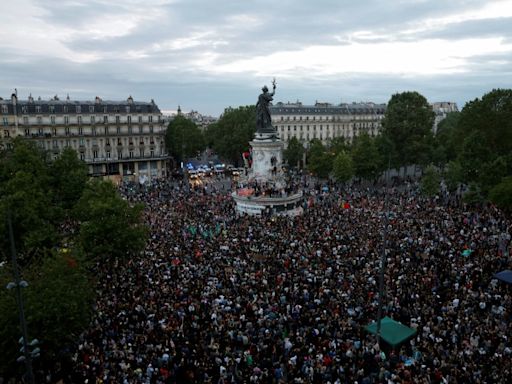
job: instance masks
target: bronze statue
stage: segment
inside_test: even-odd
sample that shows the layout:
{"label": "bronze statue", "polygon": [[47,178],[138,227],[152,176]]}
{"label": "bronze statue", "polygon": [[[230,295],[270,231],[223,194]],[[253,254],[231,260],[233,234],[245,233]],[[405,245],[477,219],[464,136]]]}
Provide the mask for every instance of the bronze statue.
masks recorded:
{"label": "bronze statue", "polygon": [[259,95],[257,104],[256,105],[256,128],[258,133],[273,133],[276,131],[272,125],[270,112],[269,105],[272,100],[275,93],[276,85],[275,78],[272,82],[273,89],[272,93],[269,93],[266,85],[262,89],[263,93]]}

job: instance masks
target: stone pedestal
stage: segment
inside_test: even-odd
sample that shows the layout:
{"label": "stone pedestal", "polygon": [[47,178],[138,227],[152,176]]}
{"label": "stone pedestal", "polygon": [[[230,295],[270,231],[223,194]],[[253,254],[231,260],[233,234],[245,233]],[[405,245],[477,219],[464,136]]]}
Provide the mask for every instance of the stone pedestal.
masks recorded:
{"label": "stone pedestal", "polygon": [[[247,177],[241,178],[239,186],[232,195],[237,205],[237,213],[257,216],[265,214],[287,216],[295,216],[303,213],[303,191],[291,191],[287,185],[285,175],[282,168],[284,143],[277,137],[276,132],[256,132],[254,140],[249,143],[252,149],[252,165],[248,172]],[[259,187],[265,191],[254,192]],[[268,189],[273,192],[268,194]]]}
{"label": "stone pedestal", "polygon": [[252,148],[252,165],[249,171],[249,178],[261,181],[274,180],[282,174],[282,165],[283,161],[282,154],[284,146],[284,143],[273,135],[269,135],[257,133],[254,140],[249,143]]}

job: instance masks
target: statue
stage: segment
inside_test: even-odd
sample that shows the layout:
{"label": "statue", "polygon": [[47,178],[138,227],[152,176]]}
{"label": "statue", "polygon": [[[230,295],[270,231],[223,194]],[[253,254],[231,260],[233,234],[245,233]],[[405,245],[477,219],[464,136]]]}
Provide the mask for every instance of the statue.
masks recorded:
{"label": "statue", "polygon": [[258,133],[274,133],[275,131],[272,125],[270,112],[269,105],[272,100],[275,93],[276,85],[275,79],[272,80],[273,89],[272,93],[269,93],[266,85],[262,89],[263,93],[259,95],[257,104],[256,105],[256,128]]}

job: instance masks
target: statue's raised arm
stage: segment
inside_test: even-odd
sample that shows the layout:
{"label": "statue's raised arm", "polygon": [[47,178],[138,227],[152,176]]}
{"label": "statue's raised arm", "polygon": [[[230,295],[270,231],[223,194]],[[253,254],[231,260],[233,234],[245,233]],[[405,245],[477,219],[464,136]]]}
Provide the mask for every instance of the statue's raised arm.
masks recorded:
{"label": "statue's raised arm", "polygon": [[270,94],[266,85],[262,89],[263,92],[259,95],[257,104],[256,105],[256,124],[257,132],[262,133],[274,133],[275,131],[271,123],[271,118],[269,105],[272,100],[275,93],[276,85],[275,78],[272,82],[273,90]]}

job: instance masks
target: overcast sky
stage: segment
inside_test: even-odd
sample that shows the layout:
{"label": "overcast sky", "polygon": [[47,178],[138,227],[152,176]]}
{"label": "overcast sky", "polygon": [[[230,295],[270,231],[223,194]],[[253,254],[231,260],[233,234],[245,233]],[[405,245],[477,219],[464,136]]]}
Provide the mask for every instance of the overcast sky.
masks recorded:
{"label": "overcast sky", "polygon": [[111,100],[125,99],[130,95],[139,102],[154,99],[162,110],[175,110],[179,104],[184,111],[194,110],[217,117],[227,107],[254,104],[263,84],[270,87],[273,76],[277,82],[275,101],[300,101],[309,105],[318,100],[335,103],[358,101],[387,102],[393,93],[409,90],[419,91],[430,101],[456,101],[460,107],[494,88],[512,88],[512,1],[458,0],[445,1],[407,0],[279,0],[267,1],[231,0],[16,0],[5,2],[0,11],[0,96],[7,97],[17,88],[19,97],[26,99],[30,93],[35,97],[49,98],[56,94],[62,97],[69,93],[72,99],[93,99],[96,95]]}

